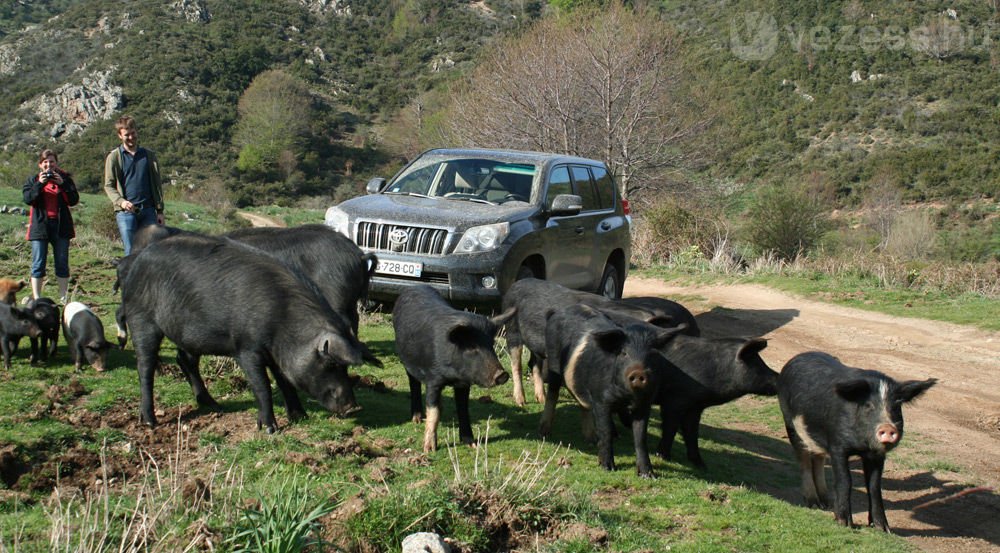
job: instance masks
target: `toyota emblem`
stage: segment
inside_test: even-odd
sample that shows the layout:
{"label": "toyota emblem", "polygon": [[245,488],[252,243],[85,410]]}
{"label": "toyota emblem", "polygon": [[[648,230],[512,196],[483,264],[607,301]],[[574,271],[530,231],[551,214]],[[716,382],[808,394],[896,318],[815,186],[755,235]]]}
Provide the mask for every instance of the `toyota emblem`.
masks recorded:
{"label": "toyota emblem", "polygon": [[391,231],[388,236],[390,248],[393,251],[402,251],[404,248],[408,239],[409,234],[406,229],[398,228]]}

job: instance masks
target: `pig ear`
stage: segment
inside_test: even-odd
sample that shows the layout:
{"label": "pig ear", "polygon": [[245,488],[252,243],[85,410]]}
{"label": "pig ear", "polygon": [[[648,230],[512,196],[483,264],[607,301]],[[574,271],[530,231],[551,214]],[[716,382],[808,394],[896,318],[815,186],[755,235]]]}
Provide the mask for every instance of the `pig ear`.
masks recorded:
{"label": "pig ear", "polygon": [[627,337],[623,330],[617,328],[615,329],[604,330],[592,332],[592,335],[600,348],[608,352],[615,354],[619,353],[626,343]]}
{"label": "pig ear", "polygon": [[835,384],[835,392],[842,398],[848,401],[856,403],[860,403],[866,400],[869,396],[871,392],[871,385],[867,380],[861,379],[840,382]]}
{"label": "pig ear", "polygon": [[362,355],[360,351],[341,336],[334,333],[328,333],[318,339],[317,351],[320,355],[331,358],[340,365],[361,365]]}
{"label": "pig ear", "polygon": [[516,315],[516,307],[512,307],[498,315],[489,319],[498,329],[504,325],[512,318]]}
{"label": "pig ear", "polygon": [[449,342],[450,342],[462,348],[468,347],[476,342],[476,331],[472,326],[465,323],[457,323],[449,329],[447,334]]}
{"label": "pig ear", "polygon": [[379,359],[372,354],[367,345],[362,342],[358,342],[361,354],[363,361],[380,368],[382,368],[383,364],[380,359]]}
{"label": "pig ear", "polygon": [[924,381],[906,381],[901,383],[897,392],[897,397],[904,403],[909,402],[920,396],[938,382],[936,378],[932,378]]}
{"label": "pig ear", "polygon": [[[663,328],[670,328],[674,321],[672,317],[665,315],[655,315],[646,319],[646,322],[655,326]],[[685,323],[684,328],[688,327]]]}
{"label": "pig ear", "polygon": [[759,353],[761,351],[767,347],[767,340],[762,338],[750,338],[740,348],[737,353],[737,359],[743,359],[747,356]]}
{"label": "pig ear", "polygon": [[658,333],[656,338],[653,342],[653,346],[655,349],[659,349],[663,347],[678,334],[683,333],[688,327],[687,323],[683,323],[673,328],[665,328]]}

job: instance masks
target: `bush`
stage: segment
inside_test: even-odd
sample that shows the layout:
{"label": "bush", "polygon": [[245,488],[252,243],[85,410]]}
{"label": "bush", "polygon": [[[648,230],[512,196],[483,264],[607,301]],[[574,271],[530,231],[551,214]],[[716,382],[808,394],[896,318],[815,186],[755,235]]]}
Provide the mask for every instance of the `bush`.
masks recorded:
{"label": "bush", "polygon": [[936,236],[935,224],[930,214],[925,211],[911,211],[898,215],[893,223],[886,241],[884,250],[887,254],[904,259],[913,260],[926,259],[933,248]]}
{"label": "bush", "polygon": [[668,197],[657,202],[636,216],[633,234],[633,253],[636,257],[636,263],[643,264],[664,263],[680,255],[686,255],[693,251],[698,251],[703,257],[714,258],[721,244],[725,243],[728,235],[728,225],[721,217],[719,212],[695,206],[685,205],[676,199]]}
{"label": "bush", "polygon": [[791,260],[815,247],[829,226],[828,210],[818,195],[812,194],[804,188],[784,184],[764,187],[758,193],[746,216],[746,225],[745,229],[748,241],[761,253],[772,253],[785,260]]}

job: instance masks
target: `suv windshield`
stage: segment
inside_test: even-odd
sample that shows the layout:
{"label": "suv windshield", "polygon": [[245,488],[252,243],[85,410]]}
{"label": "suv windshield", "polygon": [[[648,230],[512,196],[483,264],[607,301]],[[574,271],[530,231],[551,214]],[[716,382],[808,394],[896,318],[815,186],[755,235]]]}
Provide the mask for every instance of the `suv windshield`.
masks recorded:
{"label": "suv windshield", "polygon": [[384,191],[390,194],[410,194],[459,200],[476,200],[494,203],[504,203],[514,201],[527,202],[531,199],[532,186],[537,168],[530,164],[510,163],[478,158],[443,159],[437,158],[412,165]]}

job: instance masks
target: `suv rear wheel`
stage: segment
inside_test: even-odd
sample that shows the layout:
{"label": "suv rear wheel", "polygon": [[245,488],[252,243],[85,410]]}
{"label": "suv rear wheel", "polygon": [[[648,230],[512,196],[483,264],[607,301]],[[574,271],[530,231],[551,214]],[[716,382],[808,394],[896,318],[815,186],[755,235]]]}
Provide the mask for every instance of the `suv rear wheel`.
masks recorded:
{"label": "suv rear wheel", "polygon": [[599,294],[610,299],[620,299],[621,295],[621,287],[622,283],[618,268],[612,264],[608,264],[605,268],[598,289]]}

